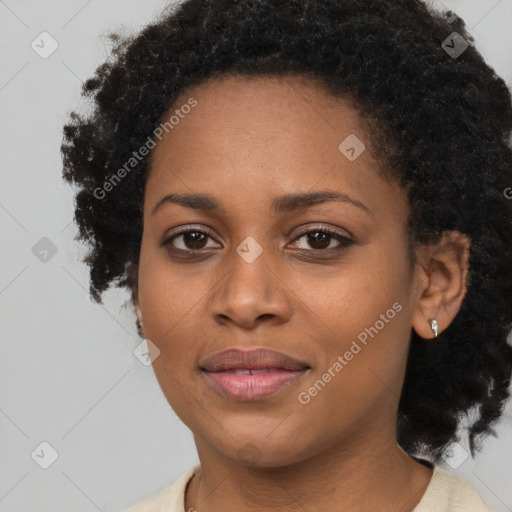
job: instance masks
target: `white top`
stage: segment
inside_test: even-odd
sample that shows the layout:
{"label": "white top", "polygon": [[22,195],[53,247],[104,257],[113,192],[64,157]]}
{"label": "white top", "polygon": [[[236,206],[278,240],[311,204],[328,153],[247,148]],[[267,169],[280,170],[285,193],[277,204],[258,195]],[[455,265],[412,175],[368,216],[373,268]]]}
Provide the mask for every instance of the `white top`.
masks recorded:
{"label": "white top", "polygon": [[[434,471],[430,482],[422,498],[412,512],[492,512],[485,504],[472,484],[462,478],[450,473],[434,464]],[[155,494],[131,507],[121,512],[185,512],[185,489],[195,472],[199,470],[200,465],[196,465],[186,471],[173,483],[163,488]]]}

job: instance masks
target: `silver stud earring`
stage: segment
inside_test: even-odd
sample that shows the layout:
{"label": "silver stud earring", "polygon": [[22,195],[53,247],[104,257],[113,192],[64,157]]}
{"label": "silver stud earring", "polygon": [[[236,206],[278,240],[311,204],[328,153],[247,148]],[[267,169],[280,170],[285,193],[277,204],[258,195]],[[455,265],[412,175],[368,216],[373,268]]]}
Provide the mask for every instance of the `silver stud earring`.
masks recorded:
{"label": "silver stud earring", "polygon": [[429,318],[429,322],[435,338],[439,337],[438,336],[438,324],[436,319],[434,318],[430,319]]}
{"label": "silver stud earring", "polygon": [[139,335],[141,335],[142,331],[142,323],[140,319],[138,318],[137,317],[136,324],[136,325]]}

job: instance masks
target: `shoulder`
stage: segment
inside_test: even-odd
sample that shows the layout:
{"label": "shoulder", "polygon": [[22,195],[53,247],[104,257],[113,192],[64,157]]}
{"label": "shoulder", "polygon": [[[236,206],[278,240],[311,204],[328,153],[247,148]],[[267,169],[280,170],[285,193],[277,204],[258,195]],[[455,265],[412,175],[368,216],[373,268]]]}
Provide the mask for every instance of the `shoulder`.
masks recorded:
{"label": "shoulder", "polygon": [[435,464],[432,478],[421,500],[415,508],[413,512],[492,512],[483,501],[475,487],[468,481],[443,469]]}
{"label": "shoulder", "polygon": [[199,464],[187,470],[179,476],[177,480],[163,488],[151,496],[121,512],[184,512],[184,506],[185,490],[188,483],[191,479],[195,472],[199,469]]}

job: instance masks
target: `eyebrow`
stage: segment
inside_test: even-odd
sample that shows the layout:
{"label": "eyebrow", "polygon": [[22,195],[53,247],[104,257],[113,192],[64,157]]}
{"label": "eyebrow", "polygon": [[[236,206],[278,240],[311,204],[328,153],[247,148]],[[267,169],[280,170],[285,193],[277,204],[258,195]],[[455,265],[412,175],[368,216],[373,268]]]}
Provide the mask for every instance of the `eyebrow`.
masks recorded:
{"label": "eyebrow", "polygon": [[[317,191],[294,194],[287,194],[274,198],[271,204],[271,209],[277,213],[286,213],[306,210],[316,205],[333,201],[351,204],[363,210],[367,213],[373,216],[373,213],[370,208],[360,201],[355,199],[344,193],[330,190]],[[177,204],[194,209],[216,213],[225,213],[225,209],[214,197],[203,194],[168,194],[158,201],[152,211],[151,215],[153,215],[165,205],[170,203]]]}

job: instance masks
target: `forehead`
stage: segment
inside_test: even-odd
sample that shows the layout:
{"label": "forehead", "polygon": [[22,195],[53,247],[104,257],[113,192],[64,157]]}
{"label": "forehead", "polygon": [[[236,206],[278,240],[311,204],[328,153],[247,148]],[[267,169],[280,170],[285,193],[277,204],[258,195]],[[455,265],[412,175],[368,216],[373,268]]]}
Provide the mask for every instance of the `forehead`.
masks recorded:
{"label": "forehead", "polygon": [[[368,194],[380,194],[383,184],[378,182],[379,164],[372,156],[368,138],[355,107],[348,98],[332,96],[320,82],[304,77],[289,76],[285,77],[265,76],[261,77],[229,76],[215,77],[182,93],[164,118],[174,117],[176,122],[165,132],[153,151],[150,173],[146,186],[146,203],[151,208],[166,192],[211,193],[218,196],[228,196],[233,206],[239,197],[242,205],[257,200],[267,203],[269,194],[296,192],[319,188],[334,188],[355,196],[363,187]],[[355,137],[365,148],[356,159],[350,160],[340,151],[340,144]],[[193,108],[181,108],[192,101],[196,101]]]}
{"label": "forehead", "polygon": [[[363,141],[366,137],[355,107],[348,99],[335,97],[329,94],[321,83],[301,76],[276,77],[272,76],[252,77],[228,75],[214,78],[183,92],[163,118],[163,122],[172,118],[173,122],[168,124],[160,141],[156,141],[156,147],[153,151],[151,170],[185,164],[180,156],[186,152],[187,162],[192,163],[191,158],[229,159],[256,156],[261,160],[267,151],[267,160],[288,162],[299,159],[319,157],[322,152],[327,156],[323,160],[330,161],[339,155],[339,144],[350,133],[357,134]],[[196,104],[192,109],[188,105],[194,100]],[[367,151],[366,158],[368,164],[369,156]]]}
{"label": "forehead", "polygon": [[[175,101],[168,114],[176,112],[193,97],[197,102],[197,106],[179,124],[172,129],[173,134],[187,136],[193,131],[204,136],[212,132],[216,135],[251,135],[251,140],[258,140],[257,134],[263,140],[268,133],[275,133],[283,139],[291,134],[306,134],[311,139],[314,129],[320,129],[320,136],[325,136],[330,131],[339,137],[340,121],[344,128],[351,128],[362,133],[363,129],[355,107],[347,97],[335,97],[328,92],[326,86],[320,81],[297,75],[279,77],[266,75],[260,76],[225,75],[218,77],[214,77],[199,85],[186,90]],[[333,123],[334,117],[339,122]]]}

